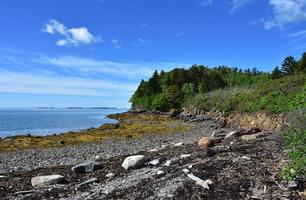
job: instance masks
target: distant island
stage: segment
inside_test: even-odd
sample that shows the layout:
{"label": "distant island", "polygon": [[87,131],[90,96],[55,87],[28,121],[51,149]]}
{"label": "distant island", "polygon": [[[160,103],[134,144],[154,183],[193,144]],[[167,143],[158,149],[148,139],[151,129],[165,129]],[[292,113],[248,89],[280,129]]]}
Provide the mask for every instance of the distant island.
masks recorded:
{"label": "distant island", "polygon": [[68,107],[65,109],[118,109],[115,107]]}

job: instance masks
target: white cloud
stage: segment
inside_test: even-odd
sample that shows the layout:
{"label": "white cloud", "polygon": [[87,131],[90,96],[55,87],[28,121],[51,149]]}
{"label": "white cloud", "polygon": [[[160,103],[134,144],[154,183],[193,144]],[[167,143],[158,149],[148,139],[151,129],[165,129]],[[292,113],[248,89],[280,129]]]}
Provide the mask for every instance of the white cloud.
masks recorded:
{"label": "white cloud", "polygon": [[265,20],[264,24],[264,28],[266,29],[270,29],[275,27],[282,28],[286,25],[299,22],[304,21],[306,20],[306,0],[269,0],[269,5],[272,6],[274,16],[273,18],[269,20]]}
{"label": "white cloud", "polygon": [[71,95],[99,96],[123,97],[129,97],[137,87],[137,84],[117,82],[115,81],[107,81],[91,79],[80,78],[74,77],[47,75],[48,74],[25,73],[15,72],[4,70],[0,70],[0,92],[20,93],[43,94]]}
{"label": "white cloud", "polygon": [[149,64],[135,63],[126,63],[114,62],[102,60],[98,60],[89,58],[85,58],[70,56],[66,56],[62,57],[53,57],[55,58],[47,57],[42,57],[33,61],[40,64],[46,64],[68,68],[66,69],[78,70],[81,72],[92,72],[107,73],[112,74],[118,76],[127,76],[131,77],[150,76],[154,71]]}
{"label": "white cloud", "polygon": [[95,36],[90,33],[86,27],[72,28],[67,28],[61,23],[55,20],[50,20],[48,23],[44,24],[42,31],[53,35],[56,34],[62,35],[64,38],[57,41],[55,45],[62,46],[72,46],[87,45],[96,43],[102,40],[99,36]]}
{"label": "white cloud", "polygon": [[231,11],[235,11],[237,9],[242,7],[246,5],[252,1],[254,0],[231,0],[230,5],[231,3],[232,7]]}

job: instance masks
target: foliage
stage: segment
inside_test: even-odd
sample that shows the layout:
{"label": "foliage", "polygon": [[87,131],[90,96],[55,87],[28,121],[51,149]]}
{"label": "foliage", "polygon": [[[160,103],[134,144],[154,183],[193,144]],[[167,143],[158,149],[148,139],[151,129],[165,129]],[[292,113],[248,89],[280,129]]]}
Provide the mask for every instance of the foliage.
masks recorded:
{"label": "foliage", "polygon": [[290,161],[283,169],[282,174],[283,178],[288,181],[293,180],[297,180],[301,179],[302,180],[306,178],[306,131],[305,127],[306,123],[306,108],[302,108],[292,112],[289,116],[289,118],[291,121],[289,124],[289,128],[283,132],[282,136],[287,150]]}
{"label": "foliage", "polygon": [[265,110],[269,112],[269,113],[273,113],[276,114],[289,111],[290,105],[286,96],[284,93],[278,91],[274,91],[270,93],[260,98],[261,99],[257,102],[258,101],[251,101],[248,106],[248,111],[253,112],[259,110]]}
{"label": "foliage", "polygon": [[[211,69],[204,66],[195,65],[188,69],[176,68],[169,72],[161,71],[159,75],[157,71],[155,71],[152,77],[147,81],[142,80],[140,84],[130,100],[134,109],[156,110],[167,111],[173,108],[180,108],[188,101],[197,95],[204,94],[217,89],[221,89],[227,87],[234,87],[238,86],[243,87],[248,87],[252,85],[263,83],[271,79],[269,74],[260,72],[256,69],[243,71],[235,68],[230,68],[223,66]],[[233,105],[223,105],[222,107],[233,107]]]}
{"label": "foliage", "polygon": [[304,53],[301,59],[297,62],[291,55],[285,58],[280,69],[276,67],[271,74],[258,71],[256,68],[244,70],[222,66],[210,68],[200,65],[194,65],[188,69],[180,68],[176,68],[168,72],[161,71],[159,74],[156,70],[148,81],[142,80],[140,84],[130,100],[133,109],[169,111],[172,108],[180,108],[183,106],[193,106],[199,109],[206,110],[216,109],[227,113],[235,111],[240,112],[248,111],[253,112],[260,110],[265,110],[271,113],[276,113],[287,112],[296,108],[301,105],[305,105],[305,90],[301,93],[301,88],[306,82],[306,53]]}

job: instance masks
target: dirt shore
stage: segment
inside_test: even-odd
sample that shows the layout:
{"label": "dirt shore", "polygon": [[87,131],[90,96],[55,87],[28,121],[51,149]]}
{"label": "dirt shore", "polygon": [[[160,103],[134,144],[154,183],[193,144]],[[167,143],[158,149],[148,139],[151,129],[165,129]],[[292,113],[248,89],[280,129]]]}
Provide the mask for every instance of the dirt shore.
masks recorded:
{"label": "dirt shore", "polygon": [[[281,180],[280,175],[281,168],[286,161],[285,155],[282,148],[282,142],[278,134],[274,132],[260,132],[255,134],[243,132],[250,136],[243,138],[242,134],[229,140],[223,137],[232,130],[219,126],[217,121],[206,119],[205,121],[195,122],[185,122],[181,120],[174,120],[170,123],[176,127],[189,127],[181,130],[173,128],[172,131],[160,133],[156,130],[141,137],[115,138],[92,143],[84,143],[76,145],[66,145],[59,148],[44,148],[0,153],[0,168],[1,172],[0,185],[0,198],[5,200],[12,199],[115,199],[301,199],[302,195],[298,189],[292,190]],[[64,176],[67,181],[67,184],[58,184],[40,188],[31,187],[31,178],[36,176],[58,174]],[[100,170],[84,174],[76,174],[71,171],[71,167],[83,162],[97,159],[97,155],[103,166]],[[127,156],[136,154],[144,155],[146,164],[140,168],[132,170],[126,170],[120,166]],[[196,142],[203,136],[214,137],[217,141],[214,147],[203,149],[198,148]],[[202,180],[207,180],[211,182],[208,189],[204,188],[189,178],[191,174]],[[158,122],[144,120],[142,125],[159,124]],[[135,121],[126,118],[121,120],[125,123],[132,125]],[[149,165],[150,160],[159,159],[159,163],[154,166]],[[81,185],[84,181],[95,178],[93,182]],[[111,172],[114,176],[106,177]]]}

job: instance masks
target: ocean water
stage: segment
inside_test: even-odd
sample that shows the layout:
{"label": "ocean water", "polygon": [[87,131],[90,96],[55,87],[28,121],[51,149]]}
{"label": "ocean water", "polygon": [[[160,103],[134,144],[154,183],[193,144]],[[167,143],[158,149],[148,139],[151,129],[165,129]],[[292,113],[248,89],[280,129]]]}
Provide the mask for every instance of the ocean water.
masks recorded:
{"label": "ocean water", "polygon": [[0,109],[0,137],[4,137],[16,135],[30,134],[43,136],[46,135],[71,131],[76,131],[85,129],[93,127],[98,127],[106,123],[114,123],[117,121],[106,117],[109,114],[124,112],[128,109],[44,109],[34,108],[32,109]]}

